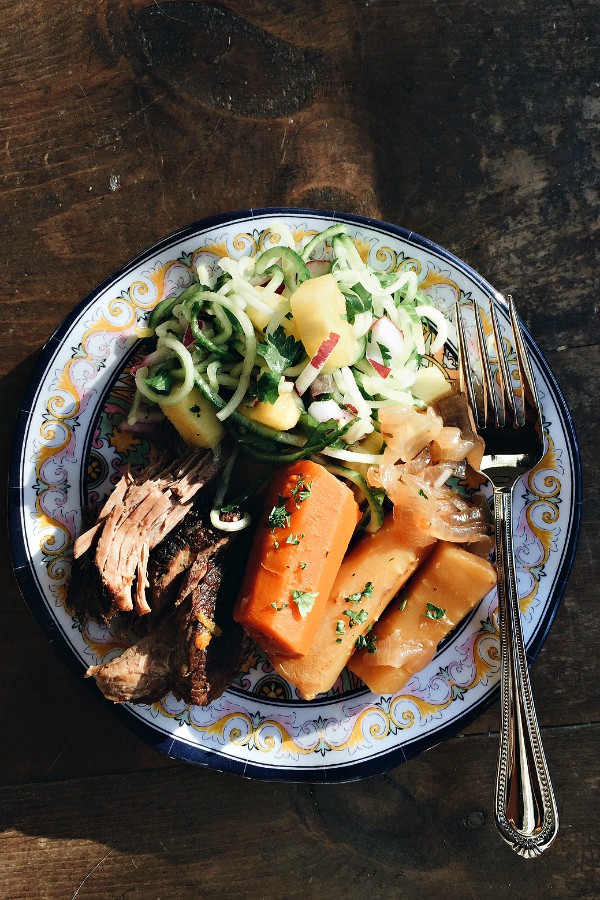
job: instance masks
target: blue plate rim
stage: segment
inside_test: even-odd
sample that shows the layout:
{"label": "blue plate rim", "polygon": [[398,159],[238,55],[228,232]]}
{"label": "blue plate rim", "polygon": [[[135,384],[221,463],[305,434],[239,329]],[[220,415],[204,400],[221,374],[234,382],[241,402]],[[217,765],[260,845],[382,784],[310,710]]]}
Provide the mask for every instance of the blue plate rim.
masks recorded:
{"label": "blue plate rim", "polygon": [[[30,411],[39,384],[64,336],[78,317],[112,284],[161,251],[202,231],[238,221],[253,221],[285,215],[317,217],[375,229],[413,243],[450,263],[477,284],[483,292],[505,305],[504,297],[467,263],[433,241],[405,228],[377,219],[343,212],[296,207],[263,207],[218,214],[196,221],[163,237],[127,262],[84,296],[63,319],[41,349],[23,395],[14,428],[9,467],[8,508],[8,530],[13,568],[20,591],[34,618],[60,657],[75,674],[81,677],[81,664],[52,617],[36,586],[26,549],[21,523],[22,504],[19,477],[21,454]],[[456,735],[464,727],[474,721],[497,700],[500,689],[496,687],[462,715],[438,730],[408,744],[358,762],[301,768],[265,766],[231,757],[183,742],[172,735],[168,736],[142,721],[126,706],[111,704],[109,708],[119,721],[146,743],[171,758],[248,778],[295,783],[336,783],[352,781],[381,774]],[[569,538],[556,582],[553,601],[545,612],[527,649],[529,663],[536,658],[548,634],[565,591],[572,568],[580,533],[582,494],[582,468],[579,446],[571,414],[553,371],[527,329],[523,326],[527,342],[552,389],[565,426],[574,487]],[[96,686],[87,680],[88,688],[97,696]]]}

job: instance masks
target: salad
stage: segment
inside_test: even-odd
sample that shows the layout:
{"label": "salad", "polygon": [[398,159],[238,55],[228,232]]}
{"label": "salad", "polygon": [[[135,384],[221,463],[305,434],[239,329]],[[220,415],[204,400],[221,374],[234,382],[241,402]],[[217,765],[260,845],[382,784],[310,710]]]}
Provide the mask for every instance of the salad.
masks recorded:
{"label": "salad", "polygon": [[[363,509],[362,527],[372,532],[382,526],[384,489],[367,484],[367,468],[390,461],[384,424],[388,414],[406,410],[404,425],[421,433],[426,417],[412,415],[448,392],[450,383],[441,365],[428,365],[444,346],[448,332],[446,318],[418,288],[416,272],[405,266],[392,273],[375,272],[361,257],[343,224],[333,224],[322,232],[296,240],[286,224],[274,223],[279,243],[256,256],[221,259],[215,272],[199,264],[193,283],[177,295],[166,298],[152,312],[145,335],[154,346],[134,370],[136,394],[128,420],[130,426],[149,414],[148,406],[158,405],[189,445],[216,449],[226,435],[242,453],[268,464],[287,463],[312,457],[352,484]],[[214,526],[230,531],[250,524],[248,514],[231,523],[222,513],[228,482],[236,455],[229,462],[211,519]],[[426,359],[424,326],[433,336]]]}

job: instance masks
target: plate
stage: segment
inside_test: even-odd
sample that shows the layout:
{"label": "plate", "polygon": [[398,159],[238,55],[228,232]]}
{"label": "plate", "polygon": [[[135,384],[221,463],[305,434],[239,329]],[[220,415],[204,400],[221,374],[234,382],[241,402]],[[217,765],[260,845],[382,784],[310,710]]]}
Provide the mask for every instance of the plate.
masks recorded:
{"label": "plate", "polygon": [[[52,644],[82,678],[85,668],[120,653],[119,641],[106,629],[92,624],[82,627],[64,608],[74,538],[81,528],[82,508],[107,496],[126,464],[146,465],[156,451],[149,437],[119,430],[131,396],[130,364],[141,344],[136,334],[160,299],[189,284],[197,260],[214,266],[221,256],[254,253],[276,243],[274,220],[284,220],[296,235],[323,230],[332,220],[346,223],[362,257],[381,271],[409,265],[417,274],[420,288],[450,317],[455,300],[470,299],[482,305],[492,295],[498,300],[501,322],[507,324],[505,301],[482,277],[448,251],[411,232],[377,221],[345,214],[302,209],[265,209],[231,213],[196,223],[155,244],[100,285],[78,304],[45,345],[19,412],[10,470],[9,517],[14,569],[24,598]],[[345,671],[329,693],[307,703],[257,654],[225,695],[206,708],[189,706],[170,695],[157,704],[112,706],[116,715],[139,736],[171,757],[251,777],[288,781],[346,781],[381,773],[451,736],[474,720],[496,697],[499,677],[499,651],[496,594],[492,591],[439,649],[432,663],[395,696],[376,696]],[[515,551],[525,640],[530,661],[536,656],[550,627],[571,568],[579,527],[581,483],[579,453],[568,409],[550,369],[532,339],[525,334],[543,407],[546,451],[543,461],[515,488]]]}

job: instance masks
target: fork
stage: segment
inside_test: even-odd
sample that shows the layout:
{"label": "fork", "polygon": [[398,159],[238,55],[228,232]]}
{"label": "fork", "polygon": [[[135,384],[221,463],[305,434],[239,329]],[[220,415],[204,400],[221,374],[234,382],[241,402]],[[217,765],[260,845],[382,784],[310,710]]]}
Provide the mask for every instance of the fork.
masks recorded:
{"label": "fork", "polygon": [[[495,823],[505,841],[522,857],[536,857],[551,845],[558,831],[558,813],[541,739],[530,683],[521,623],[512,534],[512,497],[515,484],[542,459],[544,452],[541,412],[535,382],[512,297],[507,297],[517,365],[510,371],[493,298],[489,301],[497,367],[496,378],[493,373],[480,307],[474,302],[477,344],[481,375],[475,375],[469,359],[462,308],[456,303],[455,318],[457,330],[460,386],[467,398],[478,432],[486,443],[480,471],[493,485],[501,661],[501,722],[495,804]],[[511,382],[517,373],[520,388],[518,400]]]}

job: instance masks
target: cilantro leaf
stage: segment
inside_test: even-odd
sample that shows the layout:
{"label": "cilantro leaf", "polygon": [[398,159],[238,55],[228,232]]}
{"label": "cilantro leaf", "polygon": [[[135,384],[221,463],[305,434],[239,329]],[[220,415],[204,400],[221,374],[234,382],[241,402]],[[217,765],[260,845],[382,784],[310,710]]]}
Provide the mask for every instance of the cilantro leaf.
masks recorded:
{"label": "cilantro leaf", "polygon": [[438,620],[442,618],[445,614],[446,610],[435,605],[427,601],[427,607],[424,616],[434,620]]}
{"label": "cilantro leaf", "polygon": [[286,369],[291,366],[298,352],[302,350],[302,346],[300,342],[296,341],[294,337],[286,334],[282,326],[280,326],[271,334],[266,333],[264,342],[260,342],[257,347],[257,354],[263,357],[274,376],[281,376]]}
{"label": "cilantro leaf", "polygon": [[349,324],[354,324],[356,316],[364,312],[372,310],[372,300],[371,295],[360,283],[356,283],[351,289],[344,292],[346,304],[346,317]]}
{"label": "cilantro leaf", "polygon": [[256,397],[260,401],[275,404],[279,396],[279,392],[278,387],[280,378],[274,376],[268,372],[264,372],[255,384],[248,390],[248,394]]}
{"label": "cilantro leaf", "polygon": [[388,366],[391,361],[391,354],[388,348],[384,344],[377,342],[381,355],[383,365]]}
{"label": "cilantro leaf", "polygon": [[314,605],[315,600],[318,596],[318,592],[300,591],[302,590],[292,589],[291,594],[292,600],[297,604],[301,617],[305,618],[312,609]]}

